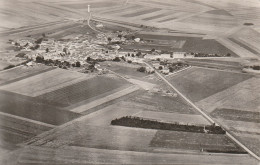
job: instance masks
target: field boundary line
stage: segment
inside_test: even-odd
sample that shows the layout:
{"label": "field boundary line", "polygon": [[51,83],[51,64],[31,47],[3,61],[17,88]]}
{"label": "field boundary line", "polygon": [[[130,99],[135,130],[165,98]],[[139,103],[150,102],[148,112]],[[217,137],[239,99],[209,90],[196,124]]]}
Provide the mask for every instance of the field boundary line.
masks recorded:
{"label": "field boundary line", "polygon": [[0,112],[0,115],[11,117],[17,119],[23,120],[26,121],[40,125],[52,128],[53,128],[57,127],[54,125],[45,123],[38,121],[26,118],[14,115],[2,112]]}
{"label": "field boundary line", "polygon": [[170,74],[165,76],[166,77],[174,76],[178,73],[189,69],[193,67],[194,66],[189,66],[189,67],[179,70]]}
{"label": "field boundary line", "polygon": [[[186,97],[176,88],[165,78],[157,71],[155,69],[155,73],[166,83],[173,89],[187,102],[194,108],[202,114],[209,122],[213,124],[213,123],[217,123],[219,126],[220,124],[216,122],[208,115],[199,108],[191,101]],[[226,135],[230,138],[237,144],[245,150],[253,157],[259,161],[260,164],[260,157],[256,155],[256,154],[249,149],[243,144],[239,141],[231,134],[226,130]],[[153,68],[151,65],[146,62],[144,62],[148,67]]]}
{"label": "field boundary line", "polygon": [[12,70],[23,66],[24,65],[20,65],[13,67],[14,68],[7,69],[0,71],[0,73],[6,72]]}
{"label": "field boundary line", "polygon": [[131,86],[127,88],[120,91],[114,93],[105,97],[99,99],[83,105],[77,107],[71,110],[70,111],[78,113],[84,112],[90,109],[105,103],[121,97],[125,95],[133,92],[139,89],[140,88],[135,85]]}

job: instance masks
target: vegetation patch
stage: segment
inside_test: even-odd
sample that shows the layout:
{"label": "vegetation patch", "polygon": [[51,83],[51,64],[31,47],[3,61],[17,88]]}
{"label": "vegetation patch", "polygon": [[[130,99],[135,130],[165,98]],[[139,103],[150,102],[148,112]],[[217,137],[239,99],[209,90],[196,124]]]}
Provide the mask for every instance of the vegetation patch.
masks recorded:
{"label": "vegetation patch", "polygon": [[188,125],[183,125],[176,123],[169,123],[159,122],[155,120],[150,120],[137,117],[125,116],[127,117],[124,117],[117,119],[111,121],[111,125],[117,125],[131,127],[143,128],[150,129],[168,130],[173,131],[192,132],[200,133],[219,134],[224,134],[227,132],[224,130],[219,126],[215,126],[214,124],[209,126],[209,125],[202,127],[204,126]]}

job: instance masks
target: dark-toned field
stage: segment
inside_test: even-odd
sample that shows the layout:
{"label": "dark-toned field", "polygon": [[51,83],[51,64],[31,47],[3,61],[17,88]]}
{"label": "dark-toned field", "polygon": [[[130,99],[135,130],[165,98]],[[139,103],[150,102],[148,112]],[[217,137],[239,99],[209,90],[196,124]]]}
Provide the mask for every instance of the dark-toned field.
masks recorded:
{"label": "dark-toned field", "polygon": [[75,113],[69,111],[63,110],[49,104],[44,103],[35,99],[32,99],[29,97],[13,93],[4,91],[0,91],[0,111],[3,112],[14,115],[38,121],[49,124],[55,125],[59,125],[67,122],[80,116],[82,115]]}
{"label": "dark-toned field", "polygon": [[179,51],[204,53],[215,54],[225,55],[229,53],[233,56],[237,56],[236,54],[221,44],[216,41],[212,39],[203,39],[199,37],[193,37],[175,36],[160,35],[142,34],[137,34],[136,37],[137,37],[150,40],[150,39],[165,40],[186,41],[182,48],[176,49],[178,48],[172,48],[171,51]]}
{"label": "dark-toned field", "polygon": [[244,74],[229,72],[215,70],[203,68],[197,68],[193,67],[192,69],[186,70],[175,76],[169,77],[168,80],[190,99],[195,102],[199,101],[207,97],[224,90],[234,85],[239,83],[252,77],[252,76]]}
{"label": "dark-toned field", "polygon": [[7,147],[11,145],[11,144],[15,144],[23,142],[23,141],[33,137],[34,136],[43,132],[51,129],[51,127],[41,125],[13,117],[8,116],[1,114],[0,115],[0,131],[1,133],[0,138],[2,143],[2,141],[5,142],[7,144],[11,143],[10,144],[3,147]]}
{"label": "dark-toned field", "polygon": [[127,83],[125,80],[121,79],[111,78],[107,77],[97,76],[98,77],[91,78],[87,80],[76,83],[56,90],[39,96],[36,98],[38,98],[52,102],[55,104],[56,103],[59,105],[68,106],[84,100],[90,99],[91,98],[102,94],[113,90],[117,88],[119,88]]}

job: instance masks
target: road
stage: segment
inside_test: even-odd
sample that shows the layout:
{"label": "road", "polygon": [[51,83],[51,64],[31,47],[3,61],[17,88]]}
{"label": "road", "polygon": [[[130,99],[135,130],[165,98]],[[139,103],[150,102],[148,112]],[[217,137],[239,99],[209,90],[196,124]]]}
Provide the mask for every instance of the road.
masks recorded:
{"label": "road", "polygon": [[[204,116],[209,122],[213,124],[214,123],[216,123],[213,119],[199,108],[191,101],[185,96],[175,87],[163,76],[157,71],[155,69],[155,73],[167,84],[186,101],[194,108]],[[260,157],[258,156],[243,144],[238,140],[230,133],[226,130],[226,135],[239,145],[241,147],[245,150],[252,156],[259,161],[260,164]],[[153,68],[149,63],[145,62],[144,62],[148,67]],[[221,126],[221,124],[218,123],[216,124]]]}

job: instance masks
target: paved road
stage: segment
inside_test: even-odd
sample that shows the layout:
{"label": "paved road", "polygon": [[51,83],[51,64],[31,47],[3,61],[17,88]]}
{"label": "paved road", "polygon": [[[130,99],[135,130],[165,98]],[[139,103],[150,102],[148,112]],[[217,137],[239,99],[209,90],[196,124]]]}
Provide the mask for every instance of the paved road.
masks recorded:
{"label": "paved road", "polygon": [[[174,90],[186,101],[194,108],[198,111],[211,123],[216,123],[213,119],[199,108],[191,101],[185,96],[176,88],[166,79],[157,71],[155,69],[155,73],[166,83]],[[227,131],[226,135],[229,137],[241,147],[245,150],[252,156],[259,161],[260,164],[260,158],[243,144],[237,140],[234,136]],[[153,68],[149,63],[145,62],[144,62],[148,67]],[[220,125],[219,123],[218,125]]]}

